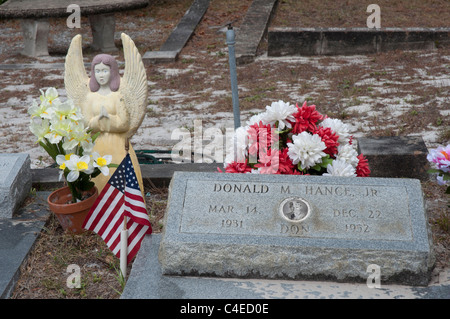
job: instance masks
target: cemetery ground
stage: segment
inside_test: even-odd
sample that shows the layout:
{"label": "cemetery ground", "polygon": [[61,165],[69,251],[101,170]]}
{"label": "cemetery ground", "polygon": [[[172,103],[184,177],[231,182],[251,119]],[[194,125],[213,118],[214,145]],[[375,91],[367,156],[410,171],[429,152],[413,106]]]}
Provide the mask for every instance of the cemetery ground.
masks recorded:
{"label": "cemetery ground", "polygon": [[[429,149],[450,142],[450,76],[450,47],[440,47],[431,51],[396,51],[367,55],[270,58],[265,52],[267,39],[263,39],[255,62],[238,67],[239,98],[242,123],[274,101],[315,104],[319,112],[342,120],[351,125],[355,137],[421,135]],[[203,128],[216,127],[223,129],[233,127],[232,104],[229,79],[228,54],[224,32],[226,23],[232,21],[237,33],[251,0],[212,1],[208,9],[192,37],[183,50],[177,62],[147,66],[149,88],[148,113],[132,142],[135,149],[170,149],[179,139],[171,139],[172,130],[182,127],[194,132],[194,120],[201,120]],[[3,153],[26,152],[30,154],[33,168],[42,168],[52,164],[44,152],[36,144],[28,128],[29,118],[27,110],[33,100],[39,97],[39,89],[54,86],[64,99],[63,67],[50,67],[63,63],[71,38],[80,32],[83,37],[85,62],[89,62],[96,53],[89,50],[90,29],[86,18],[82,18],[81,29],[68,29],[62,19],[51,20],[49,43],[50,57],[31,59],[18,54],[22,45],[22,38],[18,21],[1,21],[3,32],[0,36],[0,60],[2,64],[34,64],[34,67],[0,70],[2,91],[0,98],[0,140]],[[23,270],[12,298],[119,298],[123,285],[117,274],[118,261],[95,233],[76,236],[66,235],[52,216],[39,237]],[[193,1],[160,1],[155,1],[147,8],[116,15],[116,45],[120,48],[120,32],[125,32],[134,40],[141,54],[151,50],[158,50]],[[280,1],[272,24],[300,26],[294,12],[305,17],[303,27],[365,27],[367,2],[359,11],[339,9],[337,16],[331,13],[336,10],[332,1],[320,8],[313,6],[312,1],[302,1],[305,7],[285,12],[286,6],[296,1]],[[382,26],[415,27],[448,27],[450,11],[445,1],[435,1],[432,8],[427,1],[397,1],[392,9],[396,14],[384,9],[388,1],[379,1],[382,11]],[[431,179],[422,182],[437,258],[436,270],[449,267],[450,238],[450,212],[444,188]],[[155,233],[161,230],[160,220],[164,213],[167,191],[146,185],[147,203]],[[66,285],[68,264],[79,264],[82,269],[82,287],[70,290]],[[354,8],[357,1],[348,0],[346,8]],[[123,62],[123,53],[117,52],[118,60]],[[351,19],[356,19],[356,25],[347,25]],[[30,198],[24,205],[35,198],[30,193]]]}

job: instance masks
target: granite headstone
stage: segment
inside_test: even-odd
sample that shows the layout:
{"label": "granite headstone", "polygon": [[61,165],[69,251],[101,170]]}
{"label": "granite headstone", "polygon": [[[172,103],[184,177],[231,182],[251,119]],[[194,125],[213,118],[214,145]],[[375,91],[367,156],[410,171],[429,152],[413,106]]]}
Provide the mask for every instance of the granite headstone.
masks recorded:
{"label": "granite headstone", "polygon": [[175,172],[171,184],[159,255],[163,275],[202,276],[306,280],[331,280],[341,282],[359,282],[367,280],[369,266],[374,265],[380,269],[381,281],[413,285],[426,285],[429,281],[434,264],[432,242],[424,207],[423,196],[419,180],[411,179],[333,177]]}
{"label": "granite headstone", "polygon": [[0,218],[11,218],[23,201],[28,195],[30,191],[32,183],[32,178],[30,166],[30,158],[28,154],[24,153],[5,153],[0,155]]}

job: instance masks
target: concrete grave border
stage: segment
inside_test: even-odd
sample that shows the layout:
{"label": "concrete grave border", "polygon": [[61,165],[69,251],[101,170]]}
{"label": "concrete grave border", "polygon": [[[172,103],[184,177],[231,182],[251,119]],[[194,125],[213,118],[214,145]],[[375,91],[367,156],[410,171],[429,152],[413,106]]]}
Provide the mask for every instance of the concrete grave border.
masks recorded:
{"label": "concrete grave border", "polygon": [[273,27],[268,29],[268,56],[277,57],[299,55],[351,55],[375,53],[401,49],[402,50],[411,50],[434,49],[442,45],[450,45],[450,28],[382,28],[378,29],[358,28],[280,28]]}

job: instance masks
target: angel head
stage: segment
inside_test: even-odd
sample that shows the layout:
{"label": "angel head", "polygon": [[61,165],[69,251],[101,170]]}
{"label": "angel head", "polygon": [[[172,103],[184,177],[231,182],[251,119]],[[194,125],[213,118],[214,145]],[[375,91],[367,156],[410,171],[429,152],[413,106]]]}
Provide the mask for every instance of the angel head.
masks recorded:
{"label": "angel head", "polygon": [[118,90],[120,85],[120,77],[119,72],[118,65],[114,57],[110,55],[106,54],[99,54],[94,57],[91,64],[91,75],[89,83],[89,87],[92,92],[97,92],[101,86],[108,84],[110,89],[114,92]]}

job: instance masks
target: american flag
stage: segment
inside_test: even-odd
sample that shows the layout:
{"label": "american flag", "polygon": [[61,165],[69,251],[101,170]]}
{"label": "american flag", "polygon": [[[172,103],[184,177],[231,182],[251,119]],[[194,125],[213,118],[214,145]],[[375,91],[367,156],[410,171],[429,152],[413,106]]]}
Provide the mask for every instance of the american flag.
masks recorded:
{"label": "american flag", "polygon": [[128,153],[105,186],[91,209],[84,222],[83,228],[93,231],[102,237],[104,241],[109,248],[116,256],[120,258],[120,250],[121,246],[120,242],[124,216],[127,216],[128,242],[128,248],[127,263],[129,263],[137,253],[140,247],[142,240],[146,234],[152,234],[152,229],[148,217],[145,204],[133,166]]}

